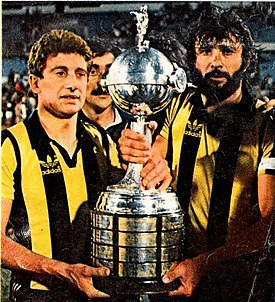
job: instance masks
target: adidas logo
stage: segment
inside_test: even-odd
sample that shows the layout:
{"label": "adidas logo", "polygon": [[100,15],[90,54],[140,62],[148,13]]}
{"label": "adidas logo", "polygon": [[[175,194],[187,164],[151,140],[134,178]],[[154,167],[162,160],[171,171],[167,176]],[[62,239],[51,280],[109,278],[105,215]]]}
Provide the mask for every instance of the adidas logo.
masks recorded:
{"label": "adidas logo", "polygon": [[53,160],[49,157],[51,156],[47,156],[47,160],[46,162],[42,161],[39,161],[40,166],[42,174],[43,175],[58,173],[62,173],[59,161],[56,159]]}
{"label": "adidas logo", "polygon": [[201,137],[202,133],[202,124],[197,125],[196,121],[192,125],[188,120],[187,126],[186,124],[185,135],[187,135],[195,137]]}

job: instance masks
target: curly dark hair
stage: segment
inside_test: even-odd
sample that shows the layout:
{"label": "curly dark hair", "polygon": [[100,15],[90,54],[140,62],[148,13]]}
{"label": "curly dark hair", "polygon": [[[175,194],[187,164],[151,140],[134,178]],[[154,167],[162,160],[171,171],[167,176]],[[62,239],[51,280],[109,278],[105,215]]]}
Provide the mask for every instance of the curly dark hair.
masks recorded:
{"label": "curly dark hair", "polygon": [[29,58],[27,63],[28,69],[28,74],[33,74],[43,79],[43,71],[46,65],[46,62],[49,57],[54,57],[61,53],[69,54],[72,53],[76,53],[84,57],[85,61],[88,62],[88,70],[89,68],[89,63],[93,56],[91,51],[85,40],[83,38],[71,31],[54,29],[49,32],[44,34],[39,40],[35,42],[30,51]]}
{"label": "curly dark hair", "polygon": [[103,38],[97,36],[93,36],[87,40],[87,43],[93,53],[94,57],[100,57],[107,53],[111,53],[116,57],[121,54],[122,50],[118,45],[118,41],[116,41],[113,37]]}
{"label": "curly dark hair", "polygon": [[255,46],[249,29],[235,12],[231,10],[226,10],[214,5],[209,5],[206,9],[202,11],[197,19],[191,23],[189,28],[186,46],[187,50],[187,60],[190,70],[193,70],[195,65],[195,41],[197,40],[201,43],[205,41],[211,41],[215,39],[218,42],[224,39],[232,40],[231,39],[232,34],[241,43],[243,50],[242,54],[243,62],[241,67],[241,71],[248,76],[256,71],[258,61]]}
{"label": "curly dark hair", "polygon": [[186,50],[185,48],[178,40],[175,33],[171,32],[172,31],[166,32],[158,32],[154,30],[152,30],[148,35],[148,39],[150,43],[149,45],[163,53],[169,60],[175,63],[180,67],[187,69],[186,56]]}

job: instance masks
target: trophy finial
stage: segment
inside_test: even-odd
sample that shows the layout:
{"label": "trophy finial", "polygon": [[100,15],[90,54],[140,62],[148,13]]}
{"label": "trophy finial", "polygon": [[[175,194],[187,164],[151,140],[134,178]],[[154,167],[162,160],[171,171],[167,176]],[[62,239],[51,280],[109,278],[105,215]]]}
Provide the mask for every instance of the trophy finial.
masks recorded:
{"label": "trophy finial", "polygon": [[148,40],[144,40],[144,37],[147,31],[149,18],[148,19],[147,7],[148,9],[147,5],[143,5],[140,9],[140,12],[130,12],[131,14],[135,14],[137,19],[137,30],[138,44],[138,48],[139,52],[145,51],[144,50],[145,48],[149,48],[149,42]]}

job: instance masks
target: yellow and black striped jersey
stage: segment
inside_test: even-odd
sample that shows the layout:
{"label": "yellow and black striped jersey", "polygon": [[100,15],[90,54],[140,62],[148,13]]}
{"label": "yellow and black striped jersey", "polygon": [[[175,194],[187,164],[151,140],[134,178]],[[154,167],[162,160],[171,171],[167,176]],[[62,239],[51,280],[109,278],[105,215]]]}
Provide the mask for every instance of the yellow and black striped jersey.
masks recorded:
{"label": "yellow and black striped jersey", "polygon": [[[79,121],[77,125],[77,134],[78,142],[76,150],[72,158],[68,154],[65,149],[56,142],[48,137],[39,121],[37,110],[29,119],[10,128],[3,134],[2,153],[2,199],[12,201],[12,208],[8,227],[14,234],[14,239],[26,246],[34,252],[52,258],[71,263],[80,262],[84,263],[89,261],[89,244],[90,238],[89,234],[90,226],[82,214],[89,220],[89,211],[94,205],[99,194],[106,188],[108,180],[108,163],[105,150],[100,143],[96,143],[91,137]],[[44,288],[39,283],[31,282],[31,288],[38,289]],[[100,133],[94,130],[94,135],[98,135],[98,142],[100,142]],[[84,237],[87,242],[81,242]],[[86,206],[86,213],[82,211]],[[30,240],[23,238],[30,236]],[[84,227],[81,223],[87,223]],[[78,249],[82,246],[84,250]],[[23,228],[27,233],[22,232]],[[24,281],[28,281],[27,277]]]}
{"label": "yellow and black striped jersey", "polygon": [[[209,237],[209,225],[210,205],[217,203],[228,203],[228,222],[226,233],[230,236],[249,225],[253,206],[257,203],[257,187],[256,183],[257,175],[263,173],[275,174],[274,160],[275,156],[274,135],[275,137],[274,121],[255,109],[255,103],[244,88],[240,103],[223,106],[211,115],[207,113],[200,94],[193,87],[174,99],[167,111],[167,116],[160,135],[168,141],[168,152],[167,157],[172,173],[172,187],[176,191],[181,204],[187,213],[191,223],[189,242],[192,242],[191,254],[198,254],[207,249]],[[221,222],[218,227],[222,228]]]}

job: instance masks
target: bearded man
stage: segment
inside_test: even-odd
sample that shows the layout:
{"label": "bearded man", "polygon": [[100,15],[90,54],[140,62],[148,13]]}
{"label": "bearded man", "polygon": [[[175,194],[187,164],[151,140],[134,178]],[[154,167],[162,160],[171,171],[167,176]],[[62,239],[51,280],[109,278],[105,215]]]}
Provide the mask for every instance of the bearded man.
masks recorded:
{"label": "bearded man", "polygon": [[[162,279],[165,284],[177,279],[181,282],[178,289],[169,293],[170,296],[193,296],[195,301],[247,301],[253,280],[254,268],[264,247],[275,203],[275,151],[274,140],[275,134],[274,119],[270,113],[264,114],[259,108],[259,102],[249,94],[249,77],[255,71],[257,60],[254,44],[249,30],[240,18],[232,11],[225,11],[211,4],[190,27],[187,46],[187,61],[190,65],[193,84],[188,86],[185,92],[174,99],[167,111],[166,121],[152,148],[146,143],[145,137],[126,129],[119,141],[121,155],[125,162],[145,163],[142,173],[144,187],[153,177],[157,182],[158,166],[159,158],[167,159],[172,175],[172,185],[186,214],[187,231],[186,236],[186,251],[182,262],[173,264],[170,270]],[[271,284],[269,293],[273,292]]]}

